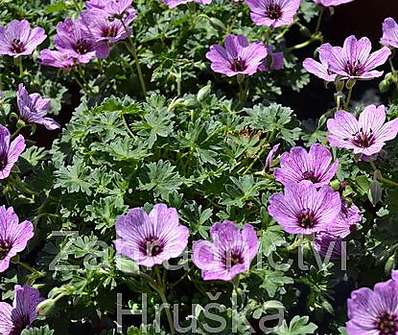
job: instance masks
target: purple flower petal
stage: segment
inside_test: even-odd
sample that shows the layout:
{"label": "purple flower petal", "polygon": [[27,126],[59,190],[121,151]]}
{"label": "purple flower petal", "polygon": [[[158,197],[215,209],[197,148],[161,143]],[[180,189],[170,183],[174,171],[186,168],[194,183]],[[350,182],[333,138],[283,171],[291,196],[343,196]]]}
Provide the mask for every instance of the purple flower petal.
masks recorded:
{"label": "purple flower petal", "polygon": [[274,173],[275,179],[285,185],[292,183],[298,183],[304,180],[308,180],[318,187],[329,184],[336,173],[338,166],[338,161],[332,162],[332,156],[329,150],[325,147],[319,144],[315,144],[311,146],[309,153],[303,147],[295,147],[281,156],[280,161],[281,168],[276,169]]}
{"label": "purple flower petal", "polygon": [[378,153],[382,149],[386,142],[395,138],[398,132],[398,119],[388,122],[384,124],[385,118],[385,110],[384,106],[378,106],[371,105],[366,107],[357,120],[352,114],[342,111],[336,113],[334,119],[329,119],[327,125],[329,133],[328,138],[331,146],[353,150],[355,154],[361,154],[367,156],[371,156]]}
{"label": "purple flower petal", "polygon": [[285,231],[291,234],[303,234],[307,235],[318,232],[324,231],[328,225],[332,224],[339,214],[341,207],[341,202],[340,195],[329,187],[325,186],[317,190],[316,186],[306,180],[298,184],[293,183],[286,185],[284,194],[280,193],[272,195],[269,201],[268,211],[275,221],[277,221]]}
{"label": "purple flower petal", "polygon": [[73,57],[72,53],[66,51],[62,51],[45,49],[41,51],[40,56],[40,63],[44,65],[62,69],[66,70],[70,70],[71,69],[75,66],[77,65],[78,61],[76,57]]}
{"label": "purple flower petal", "polygon": [[0,54],[5,55],[16,57],[32,54],[35,49],[45,40],[47,36],[45,33],[44,29],[38,27],[31,29],[29,22],[26,20],[13,20],[5,27],[0,27]]}
{"label": "purple flower petal", "polygon": [[340,75],[344,79],[367,80],[381,76],[384,72],[375,70],[377,67],[383,65],[387,60],[391,53],[389,49],[385,47],[375,52],[371,53],[372,46],[370,40],[364,37],[358,40],[355,36],[349,36],[345,41],[343,47],[333,47],[329,44],[325,44],[320,47],[320,57],[321,63],[316,62],[308,58],[304,63],[305,68],[310,72],[327,81],[332,81],[332,76]]}
{"label": "purple flower petal", "polygon": [[38,305],[43,299],[42,299],[38,290],[28,286],[24,286],[16,285],[14,289],[14,295],[15,293],[14,301],[12,306],[4,302],[0,302],[0,333],[3,335],[16,335],[21,333],[26,327],[31,325],[37,318],[37,314],[36,309]]}
{"label": "purple flower petal", "polygon": [[246,0],[247,5],[250,9],[250,15],[253,22],[257,25],[263,25],[276,28],[277,27],[284,26],[292,24],[299,8],[301,0]]}
{"label": "purple flower petal", "polygon": [[348,301],[348,314],[349,320],[346,328],[349,335],[365,335],[396,334],[398,331],[398,283],[396,280],[396,276],[393,271],[393,279],[386,282],[376,284],[373,290],[366,288],[362,288],[352,292],[351,297]]}
{"label": "purple flower petal", "polygon": [[33,123],[40,124],[44,125],[47,129],[51,130],[55,129],[60,128],[60,125],[51,118],[45,117],[50,109],[50,99],[45,99],[41,97],[38,93],[34,93],[29,95],[23,84],[20,84],[18,88],[17,97],[17,101],[21,119],[28,123]]}
{"label": "purple flower petal", "polygon": [[259,42],[250,43],[245,36],[228,35],[225,39],[224,46],[218,45],[212,45],[209,52],[206,54],[206,58],[212,62],[211,67],[214,72],[221,73],[230,77],[240,74],[248,75],[252,75],[259,71],[259,68],[267,55],[267,49],[263,43]]}
{"label": "purple flower petal", "polygon": [[220,280],[229,281],[239,274],[248,271],[251,263],[257,254],[258,246],[258,241],[256,233],[253,226],[246,224],[241,231],[232,221],[225,221],[216,223],[212,227],[210,233],[212,241],[198,241],[194,242],[192,260],[195,265],[202,270],[202,278],[205,280]]}
{"label": "purple flower petal", "polygon": [[18,135],[10,144],[10,134],[7,128],[1,125],[0,126],[0,179],[4,179],[8,177],[14,165],[25,148],[25,141],[23,135]]}
{"label": "purple flower petal", "polygon": [[385,46],[393,48],[398,48],[398,25],[396,21],[393,18],[389,17],[384,20],[383,27],[383,35],[380,42]]}
{"label": "purple flower petal", "polygon": [[163,262],[181,255],[186,247],[188,242],[189,232],[188,228],[179,224],[179,219],[176,209],[170,208],[163,204],[157,204],[153,209],[149,215],[141,208],[136,208],[129,210],[127,214],[118,218],[116,225],[116,230],[118,238],[115,242],[115,246],[118,253],[134,260],[137,264],[149,267],[163,263]]}
{"label": "purple flower petal", "polygon": [[32,223],[28,221],[25,221],[19,224],[19,220],[12,207],[6,209],[3,205],[0,208],[0,242],[1,252],[0,271],[3,272],[8,268],[10,259],[25,249],[29,240],[34,236]]}

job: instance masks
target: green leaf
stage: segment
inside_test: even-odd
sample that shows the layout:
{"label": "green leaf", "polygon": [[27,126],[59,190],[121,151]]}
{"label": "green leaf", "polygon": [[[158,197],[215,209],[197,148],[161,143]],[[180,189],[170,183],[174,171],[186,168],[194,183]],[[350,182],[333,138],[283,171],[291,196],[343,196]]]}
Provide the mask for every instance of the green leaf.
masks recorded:
{"label": "green leaf", "polygon": [[278,104],[273,103],[268,106],[261,105],[257,105],[250,109],[245,109],[248,115],[248,116],[244,118],[244,125],[248,126],[253,129],[257,129],[267,133],[272,132],[273,137],[279,137],[290,144],[294,144],[298,140],[301,135],[301,130],[295,127],[296,123],[293,117],[293,110],[288,107],[284,107]]}
{"label": "green leaf", "polygon": [[370,185],[371,183],[367,176],[363,175],[362,175],[360,176],[359,176],[355,179],[358,190],[362,195],[367,195],[369,191]]}
{"label": "green leaf", "polygon": [[269,227],[268,226],[266,230],[262,231],[261,240],[261,244],[262,250],[265,256],[267,257],[279,247],[285,244],[286,242],[284,233],[280,226],[276,224]]}
{"label": "green leaf", "polygon": [[180,187],[183,183],[183,179],[175,170],[175,166],[172,166],[169,161],[163,162],[165,161],[161,160],[155,163],[150,163],[146,165],[146,175],[139,180],[139,189],[141,190],[154,192],[155,196],[161,198],[166,201],[169,199],[169,195],[174,192],[178,191]]}
{"label": "green leaf", "polygon": [[74,157],[73,164],[65,167],[61,166],[58,171],[54,172],[57,178],[54,188],[59,188],[61,187],[67,189],[67,191],[72,193],[81,192],[85,193],[89,196],[92,192],[93,185],[90,177],[91,169],[85,165],[85,163],[82,158]]}
{"label": "green leaf", "polygon": [[307,316],[299,317],[301,316],[295,316],[291,321],[288,327],[286,320],[282,322],[284,323],[275,331],[275,334],[280,335],[299,335],[314,334],[314,332],[319,328],[314,324],[310,322],[309,321],[309,317]]}
{"label": "green leaf", "polygon": [[119,271],[130,274],[135,274],[139,273],[139,266],[132,260],[126,257],[122,256],[117,256],[116,259],[116,267]]}

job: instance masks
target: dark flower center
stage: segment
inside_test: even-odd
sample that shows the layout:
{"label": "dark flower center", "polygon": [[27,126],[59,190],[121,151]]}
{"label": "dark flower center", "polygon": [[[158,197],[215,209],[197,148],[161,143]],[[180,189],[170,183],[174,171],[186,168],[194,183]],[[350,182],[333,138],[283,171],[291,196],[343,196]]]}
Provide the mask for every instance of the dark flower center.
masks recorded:
{"label": "dark flower center", "polygon": [[313,228],[318,223],[314,213],[312,210],[308,209],[303,209],[299,214],[297,218],[298,220],[299,226],[303,228]]}
{"label": "dark flower center", "polygon": [[102,32],[102,37],[116,37],[118,33],[118,29],[117,26],[113,25],[111,25],[103,28],[101,34]]}
{"label": "dark flower center", "polygon": [[11,47],[10,50],[15,53],[23,53],[21,52],[25,51],[25,47],[23,43],[18,39],[14,39],[11,43]]}
{"label": "dark flower center", "polygon": [[353,62],[347,61],[347,62],[345,66],[345,72],[352,76],[358,76],[363,74],[364,72],[364,65],[360,63],[362,62],[359,60]]}
{"label": "dark flower center", "polygon": [[353,135],[354,137],[352,141],[353,144],[359,147],[365,148],[369,147],[375,143],[376,139],[372,129],[370,129],[369,133],[364,132],[362,128],[361,127],[360,131]]}
{"label": "dark flower center", "polygon": [[315,175],[314,171],[305,171],[303,174],[303,176],[304,180],[308,180],[314,183],[318,183],[320,178],[319,177]]}
{"label": "dark flower center", "polygon": [[28,315],[24,314],[19,314],[18,317],[18,319],[14,320],[14,325],[12,330],[11,331],[10,335],[20,335],[21,333],[30,323]]}
{"label": "dark flower center", "polygon": [[145,255],[150,257],[154,257],[158,255],[163,252],[164,248],[164,246],[160,239],[156,237],[153,236],[149,236],[151,237],[148,237],[144,240],[142,242],[139,246],[139,250]]}
{"label": "dark flower center", "polygon": [[383,314],[377,318],[376,323],[377,330],[379,331],[379,335],[396,335],[398,331],[398,316],[393,314],[385,313]]}
{"label": "dark flower center", "polygon": [[89,41],[82,39],[80,39],[75,43],[74,48],[75,51],[80,54],[85,54],[91,51],[92,49],[92,45]]}
{"label": "dark flower center", "polygon": [[225,268],[229,270],[230,269],[234,266],[237,265],[242,264],[244,263],[244,259],[241,251],[239,250],[227,250],[222,258],[222,261],[225,266]]}
{"label": "dark flower center", "polygon": [[282,17],[282,9],[280,5],[278,4],[273,3],[269,5],[268,6],[266,9],[266,16],[271,19],[276,20]]}
{"label": "dark flower center", "polygon": [[237,59],[234,59],[231,65],[234,72],[241,72],[245,70],[247,68],[245,60],[241,59],[239,56]]}
{"label": "dark flower center", "polygon": [[1,260],[5,259],[11,249],[12,246],[11,243],[5,240],[1,240],[3,241],[0,241],[0,260]]}

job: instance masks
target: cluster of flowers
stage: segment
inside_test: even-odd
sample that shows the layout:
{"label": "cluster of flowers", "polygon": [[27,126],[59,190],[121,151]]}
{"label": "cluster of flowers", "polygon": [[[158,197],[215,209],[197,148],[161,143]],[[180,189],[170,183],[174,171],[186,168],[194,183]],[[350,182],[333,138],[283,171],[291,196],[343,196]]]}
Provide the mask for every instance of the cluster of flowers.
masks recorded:
{"label": "cluster of flowers", "polygon": [[320,144],[313,144],[308,153],[303,147],[295,147],[280,156],[280,168],[275,169],[274,173],[275,179],[285,185],[284,193],[277,193],[270,197],[268,210],[270,214],[281,226],[287,232],[291,234],[314,235],[314,247],[322,254],[327,254],[329,247],[333,249],[332,257],[340,257],[340,243],[345,238],[356,228],[361,219],[361,215],[357,206],[342,199],[338,191],[335,191],[328,185],[335,176],[339,164],[338,160],[333,161],[331,152],[324,146]]}
{"label": "cluster of flowers", "polygon": [[[0,302],[0,334],[8,335],[19,334],[26,326],[31,325],[33,321],[37,318],[37,313],[36,309],[39,303],[43,300],[38,290],[29,286],[22,286],[16,285],[14,291],[14,302],[12,306],[4,302]],[[12,207],[8,208],[1,206],[0,209],[0,273],[8,269],[12,258],[25,249],[29,240],[34,236],[33,225],[30,221],[25,221],[19,223],[19,219]]]}
{"label": "cluster of flowers", "polygon": [[[336,174],[338,167],[338,160],[332,162],[332,154],[326,147],[320,144],[313,144],[308,153],[303,147],[295,147],[280,156],[280,167],[274,171],[275,179],[285,185],[285,192],[270,196],[268,211],[287,233],[294,234],[315,235],[314,244],[316,249],[322,254],[326,254],[331,247],[332,257],[339,257],[342,239],[346,238],[357,226],[361,219],[360,211],[357,206],[342,198],[338,191],[333,190],[329,185]],[[358,121],[350,112],[340,111],[336,112],[334,118],[328,120],[327,125],[329,133],[328,138],[330,145],[337,148],[352,149],[355,154],[360,154],[367,158],[380,152],[386,141],[394,139],[398,133],[398,119],[385,123],[386,115],[384,106],[369,105],[360,115]],[[276,149],[270,152],[268,159],[268,167]]]}
{"label": "cluster of flowers", "polygon": [[[274,28],[292,24],[295,16],[298,10],[302,0],[245,0],[250,10],[250,15],[253,22],[258,25],[268,26]],[[165,4],[171,8],[173,8],[186,3],[193,2],[206,5],[212,3],[212,0],[164,0]],[[354,1],[355,0],[312,0],[317,4],[323,7],[331,7],[336,6]]]}
{"label": "cluster of flowers", "polygon": [[[61,127],[55,120],[46,116],[50,109],[50,99],[43,98],[37,93],[29,94],[23,84],[20,84],[17,92],[17,101],[19,112],[19,116],[21,121],[31,124],[37,124],[45,126],[48,130],[53,130]],[[26,147],[23,135],[18,135],[15,139],[11,141],[11,134],[7,127],[0,125],[0,179],[6,179],[10,174],[12,169],[19,157]]]}
{"label": "cluster of flowers", "polygon": [[41,63],[50,66],[61,68],[69,68],[77,64],[85,64],[97,57],[101,59],[107,58],[110,52],[110,48],[116,43],[129,37],[131,33],[131,28],[129,27],[136,17],[137,13],[132,7],[132,0],[106,1],[108,0],[91,0],[86,2],[86,9],[82,12],[78,20],[67,19],[63,22],[58,23],[57,28],[57,33],[54,39],[55,50],[44,49],[40,54]]}
{"label": "cluster of flowers", "polygon": [[[169,208],[163,204],[156,204],[149,215],[141,208],[135,208],[131,209],[117,220],[116,231],[118,238],[115,242],[117,253],[133,260],[140,265],[148,267],[153,267],[181,255],[188,245],[189,229],[179,223],[179,218],[175,208]],[[257,254],[258,246],[258,240],[255,229],[249,224],[245,224],[241,230],[236,224],[230,221],[214,223],[210,231],[212,241],[200,240],[193,243],[192,260],[196,266],[202,270],[202,279],[207,280],[220,280],[229,281],[239,274],[248,271],[251,263]]]}
{"label": "cluster of flowers", "polygon": [[[109,55],[110,49],[114,44],[129,37],[131,33],[130,25],[138,15],[132,6],[132,0],[106,1],[108,0],[91,0],[86,2],[86,8],[77,20],[67,19],[56,26],[57,33],[54,39],[55,50],[45,49],[40,52],[40,61],[42,64],[58,68],[69,69],[78,64],[86,64],[96,57],[101,58],[105,58]],[[27,20],[13,20],[5,27],[0,27],[0,54],[16,57],[31,55],[38,46],[43,43],[47,36],[42,28],[38,27],[32,29]]]}
{"label": "cluster of flowers", "polygon": [[261,42],[250,43],[244,35],[228,35],[225,39],[224,46],[218,45],[212,45],[209,52],[205,56],[212,62],[211,67],[214,72],[221,73],[229,77],[240,75],[247,75],[251,76],[260,71],[265,72],[272,70],[278,70],[283,69],[284,57],[282,52],[272,52],[273,48],[265,45]]}

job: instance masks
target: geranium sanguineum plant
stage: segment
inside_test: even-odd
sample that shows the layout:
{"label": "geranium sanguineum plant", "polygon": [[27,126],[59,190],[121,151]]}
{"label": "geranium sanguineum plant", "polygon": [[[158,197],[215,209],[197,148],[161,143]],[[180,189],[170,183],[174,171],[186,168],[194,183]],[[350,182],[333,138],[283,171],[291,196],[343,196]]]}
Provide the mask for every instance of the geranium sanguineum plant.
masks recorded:
{"label": "geranium sanguineum plant", "polygon": [[398,271],[393,271],[391,279],[385,282],[378,283],[374,286],[373,290],[369,288],[361,288],[352,292],[351,297],[348,301],[348,320],[346,327],[348,335],[394,335],[398,334]]}
{"label": "geranium sanguineum plant", "polygon": [[50,109],[50,99],[42,98],[39,93],[35,93],[29,94],[23,84],[20,84],[18,88],[17,95],[17,101],[20,114],[20,118],[24,121],[31,124],[33,123],[42,125],[48,129],[48,130],[52,130],[60,128],[60,125],[53,119],[46,116]]}
{"label": "geranium sanguineum plant", "polygon": [[81,13],[81,19],[97,43],[101,43],[105,42],[109,46],[127,38],[132,33],[128,27],[137,15],[135,11],[121,20],[114,18],[110,18],[108,12],[103,10],[93,8],[85,11]]}
{"label": "geranium sanguineum plant", "polygon": [[328,43],[321,50],[321,61],[322,67],[318,71],[308,66],[308,59],[307,61],[306,69],[322,79],[325,79],[325,69],[328,74],[338,76],[342,79],[361,80],[366,80],[375,78],[383,75],[383,71],[375,70],[386,62],[391,54],[390,48],[382,47],[381,49],[371,53],[372,47],[370,40],[366,37],[357,40],[356,36],[350,36],[345,41],[343,47],[330,46]]}
{"label": "geranium sanguineum plant", "polygon": [[88,10],[95,9],[102,11],[104,16],[107,16],[109,20],[117,19],[122,20],[126,23],[137,16],[137,12],[133,7],[133,0],[91,0],[86,2],[86,7]]}
{"label": "geranium sanguineum plant", "polygon": [[15,256],[26,248],[28,241],[34,236],[32,223],[28,221],[19,222],[19,218],[15,213],[12,207],[6,209],[5,206],[1,206],[0,209],[0,272],[3,272],[8,269],[11,258]]}
{"label": "geranium sanguineum plant", "polygon": [[8,129],[2,125],[0,125],[0,179],[4,179],[9,176],[13,167],[17,161],[19,157],[24,150],[26,146],[24,137],[22,135],[18,135],[15,139],[11,141],[11,135]]}
{"label": "geranium sanguineum plant", "polygon": [[84,64],[89,62],[96,57],[101,58],[106,58],[109,53],[109,49],[106,43],[98,43],[92,35],[84,23],[80,20],[67,19],[63,22],[58,23],[57,28],[57,33],[54,39],[54,43],[58,51],[65,52],[73,56],[79,64]]}
{"label": "geranium sanguineum plant", "polygon": [[281,155],[280,162],[281,167],[275,170],[274,174],[277,181],[281,182],[282,184],[297,183],[306,180],[311,182],[316,186],[328,185],[335,175],[338,168],[338,159],[333,162],[333,158],[329,149],[320,144],[315,144],[311,146],[309,151],[301,147],[294,147],[288,152]]}
{"label": "geranium sanguineum plant", "polygon": [[392,48],[398,48],[398,24],[393,18],[389,17],[384,20],[383,25],[383,35],[380,42],[385,46]]}
{"label": "geranium sanguineum plant", "polygon": [[380,152],[386,142],[395,138],[398,133],[398,119],[393,120],[385,123],[386,118],[385,107],[382,105],[379,106],[371,105],[365,108],[363,112],[359,116],[358,120],[351,113],[344,111],[337,111],[334,118],[327,121],[328,135],[328,139],[331,146],[341,148],[353,150],[354,154],[362,154],[366,156],[371,156]]}
{"label": "geranium sanguineum plant", "polygon": [[257,25],[261,25],[268,26],[273,28],[292,24],[299,8],[301,0],[246,0],[247,5],[250,9],[250,15],[253,22]]}
{"label": "geranium sanguineum plant", "polygon": [[267,48],[262,42],[254,42],[250,43],[246,37],[242,35],[229,35],[225,38],[224,45],[212,45],[209,52],[208,52],[205,57],[211,61],[211,69],[215,72],[223,74],[229,77],[240,75],[253,75],[258,72],[259,67],[267,56],[268,53]]}
{"label": "geranium sanguineum plant", "polygon": [[149,267],[159,265],[168,260],[180,256],[188,244],[189,229],[179,223],[179,218],[176,209],[170,208],[163,204],[157,204],[148,215],[143,208],[134,208],[129,210],[127,214],[123,215],[117,220],[116,227],[117,239],[115,242],[115,246],[118,253],[134,260],[137,264]]}
{"label": "geranium sanguineum plant", "polygon": [[14,300],[12,305],[4,302],[0,302],[0,334],[5,335],[19,335],[27,327],[31,325],[36,319],[38,315],[36,309],[39,304],[43,299],[42,299],[38,290],[29,286],[24,286],[16,285],[14,289]]}
{"label": "geranium sanguineum plant", "polygon": [[31,28],[29,22],[26,20],[12,20],[8,25],[4,27],[0,27],[0,55],[7,55],[11,56],[16,57],[27,55],[31,55],[36,48],[45,40],[47,36],[45,33],[44,29],[39,27]]}
{"label": "geranium sanguineum plant", "polygon": [[319,232],[326,231],[326,227],[334,223],[341,209],[341,201],[339,193],[334,191],[328,186],[324,186],[319,189],[312,183],[308,181],[303,181],[299,183],[293,183],[286,185],[284,193],[273,194],[269,200],[268,212],[281,226],[285,231],[291,234],[299,234],[308,235]]}
{"label": "geranium sanguineum plant", "polygon": [[212,241],[201,240],[194,242],[193,247],[192,261],[202,272],[202,278],[205,280],[222,280],[227,281],[231,280],[238,275],[249,270],[251,262],[255,258],[258,248],[258,241],[255,229],[249,224],[243,225],[242,231],[234,222],[228,221],[214,223],[210,231]]}

